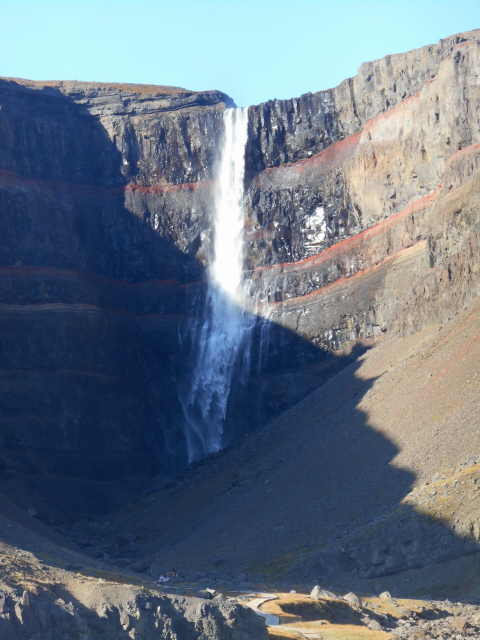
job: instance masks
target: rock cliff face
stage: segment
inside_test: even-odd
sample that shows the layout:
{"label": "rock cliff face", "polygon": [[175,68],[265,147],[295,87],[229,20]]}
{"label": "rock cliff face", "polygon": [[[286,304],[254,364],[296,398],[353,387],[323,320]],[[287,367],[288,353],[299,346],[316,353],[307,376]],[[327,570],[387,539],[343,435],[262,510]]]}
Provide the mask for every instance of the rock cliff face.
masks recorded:
{"label": "rock cliff face", "polygon": [[[0,81],[0,226],[4,238],[0,248],[0,308],[2,369],[0,387],[0,438],[4,471],[20,474],[42,473],[43,482],[55,475],[106,480],[148,472],[174,471],[186,463],[177,385],[184,353],[178,339],[200,293],[203,267],[209,256],[209,211],[224,108],[234,103],[221,92],[191,92],[179,88],[63,82],[39,83],[5,78]],[[479,293],[478,167],[480,162],[480,30],[447,38],[436,45],[362,65],[359,75],[330,90],[250,107],[246,168],[248,270],[257,313],[268,320],[258,327],[253,353],[264,358],[245,388],[232,396],[232,417],[243,411],[244,423],[257,424],[305,394],[331,369],[328,351],[390,332],[409,332],[436,318],[446,318]],[[246,394],[263,394],[245,410]],[[303,366],[308,361],[321,364],[314,371]]]}
{"label": "rock cliff face", "polygon": [[232,101],[220,92],[195,93],[173,88],[67,83],[36,84],[24,81],[4,80],[0,81],[0,213],[3,238],[0,249],[0,308],[2,368],[0,389],[2,462],[6,470],[20,474],[41,473],[44,482],[52,474],[105,480],[153,471],[159,466],[176,468],[184,458],[172,359],[176,349],[178,316],[184,312],[190,284],[202,276],[195,254],[198,249],[199,219],[206,216],[215,152],[221,132],[221,110]]}
{"label": "rock cliff face", "polygon": [[275,320],[330,349],[361,337],[373,337],[387,331],[406,331],[417,328],[430,319],[448,315],[461,302],[477,293],[478,230],[474,221],[476,206],[475,186],[478,149],[478,105],[479,31],[444,39],[440,44],[362,65],[359,75],[332,90],[285,101],[275,101],[252,108],[249,154],[250,261],[264,299],[274,303],[270,312]]}

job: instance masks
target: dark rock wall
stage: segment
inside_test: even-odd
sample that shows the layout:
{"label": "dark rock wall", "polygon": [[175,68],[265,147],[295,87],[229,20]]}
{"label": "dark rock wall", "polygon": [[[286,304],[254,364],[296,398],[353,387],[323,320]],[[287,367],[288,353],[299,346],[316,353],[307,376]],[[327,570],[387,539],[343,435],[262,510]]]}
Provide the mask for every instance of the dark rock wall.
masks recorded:
{"label": "dark rock wall", "polygon": [[[165,87],[1,80],[0,89],[0,325],[0,427],[3,467],[9,473],[67,474],[105,479],[179,469],[185,462],[181,412],[176,392],[182,364],[181,328],[201,299],[203,272],[210,250],[209,220],[216,155],[222,133],[222,111],[232,100],[220,92],[195,92]],[[254,312],[265,319],[254,334],[252,374],[246,386],[232,394],[231,411],[241,429],[254,427],[297,400],[335,368],[328,352],[363,338],[375,339],[387,332],[409,332],[434,319],[447,318],[478,293],[478,185],[480,92],[476,78],[480,67],[480,35],[478,31],[445,39],[433,46],[362,65],[357,76],[330,90],[250,107],[246,155],[247,259]]]}
{"label": "dark rock wall", "polygon": [[219,92],[194,93],[168,89],[63,83],[47,86],[11,81],[0,81],[0,224],[3,240],[0,244],[0,309],[2,369],[0,379],[0,439],[3,467],[10,474],[57,474],[105,480],[178,468],[184,463],[182,424],[175,384],[174,358],[178,351],[178,321],[190,304],[192,283],[201,278],[199,219],[205,228],[211,200],[210,191],[214,154],[221,132],[221,109],[231,101]]}

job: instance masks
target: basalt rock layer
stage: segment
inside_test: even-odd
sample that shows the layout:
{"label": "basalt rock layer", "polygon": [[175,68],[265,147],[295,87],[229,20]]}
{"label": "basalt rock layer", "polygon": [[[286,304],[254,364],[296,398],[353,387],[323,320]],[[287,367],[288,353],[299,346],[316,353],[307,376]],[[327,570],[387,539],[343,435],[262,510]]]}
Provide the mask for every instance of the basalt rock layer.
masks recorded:
{"label": "basalt rock layer", "polygon": [[[0,83],[0,212],[3,241],[0,248],[0,310],[2,366],[0,388],[0,439],[2,447],[2,467],[8,476],[39,474],[45,486],[58,474],[67,478],[55,495],[65,509],[82,513],[82,505],[73,506],[68,478],[106,481],[155,471],[160,463],[165,471],[180,466],[185,456],[172,357],[177,348],[178,318],[189,303],[189,284],[202,276],[195,254],[198,249],[198,219],[206,215],[215,152],[221,132],[221,110],[232,101],[220,92],[191,92],[173,88],[77,83],[37,83],[4,79]],[[103,509],[106,505],[93,496],[83,510]]]}
{"label": "basalt rock layer", "polygon": [[479,243],[476,208],[480,92],[477,77],[480,60],[479,31],[443,39],[439,44],[362,65],[359,75],[331,90],[286,101],[273,101],[252,109],[249,148],[250,181],[248,191],[250,218],[249,247],[252,275],[273,319],[320,345],[333,349],[358,338],[374,337],[385,332],[414,330],[432,318],[447,317],[456,307],[478,293],[478,255]]}
{"label": "basalt rock layer", "polygon": [[[40,473],[45,486],[57,476],[108,481],[143,473],[174,472],[186,464],[178,388],[185,351],[179,336],[195,309],[211,247],[209,220],[223,109],[234,103],[218,91],[192,92],[177,87],[0,80],[0,226],[4,238],[0,248],[0,311],[2,368],[0,372],[0,421],[1,463],[6,480]],[[252,373],[246,387],[232,393],[230,412],[237,431],[258,425],[299,399],[345,361],[328,354],[357,340],[412,331],[434,319],[446,318],[478,294],[480,233],[478,211],[480,31],[475,31],[443,39],[439,44],[362,65],[359,75],[330,90],[250,107],[246,159],[246,253],[253,312],[264,318],[254,336]],[[64,508],[68,511],[70,484],[65,480]],[[103,509],[94,496],[84,510]]]}

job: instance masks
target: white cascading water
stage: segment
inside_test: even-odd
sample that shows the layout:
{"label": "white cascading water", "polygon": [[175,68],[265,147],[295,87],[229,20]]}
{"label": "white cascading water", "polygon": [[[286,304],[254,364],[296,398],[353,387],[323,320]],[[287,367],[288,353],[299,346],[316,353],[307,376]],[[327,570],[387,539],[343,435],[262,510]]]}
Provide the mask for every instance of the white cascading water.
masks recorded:
{"label": "white cascading water", "polygon": [[247,138],[248,108],[225,109],[224,116],[224,137],[215,189],[213,226],[213,257],[208,270],[208,289],[201,322],[196,331],[196,357],[189,389],[183,402],[186,421],[186,435],[189,463],[221,450],[223,444],[223,434],[233,374],[240,360],[244,360],[243,347],[248,347],[249,337],[253,322],[245,310],[244,291],[242,277],[244,256],[243,251],[244,216],[243,204],[244,186],[245,148]]}

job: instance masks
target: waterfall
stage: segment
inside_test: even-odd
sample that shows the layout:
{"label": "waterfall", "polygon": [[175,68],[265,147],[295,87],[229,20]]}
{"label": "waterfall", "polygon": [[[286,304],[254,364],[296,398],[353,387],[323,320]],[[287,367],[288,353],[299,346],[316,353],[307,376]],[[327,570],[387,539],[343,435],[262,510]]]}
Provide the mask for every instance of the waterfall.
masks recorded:
{"label": "waterfall", "polygon": [[189,462],[200,459],[221,449],[223,445],[224,426],[233,377],[248,361],[249,336],[254,322],[245,309],[245,294],[242,277],[244,256],[243,251],[244,217],[243,203],[245,156],[245,147],[247,139],[248,108],[237,108],[224,110],[224,135],[214,196],[213,235],[213,256],[208,269],[208,288],[202,315],[194,330],[194,363],[188,388],[182,401],[186,422],[185,432]]}

